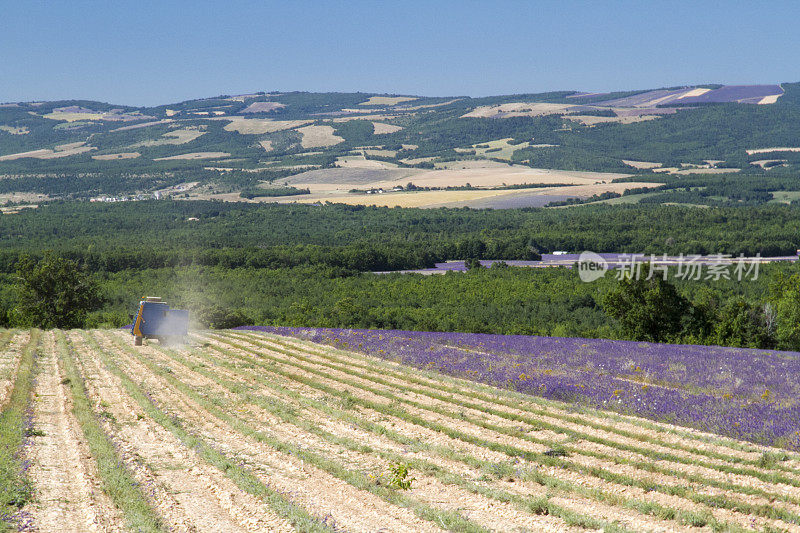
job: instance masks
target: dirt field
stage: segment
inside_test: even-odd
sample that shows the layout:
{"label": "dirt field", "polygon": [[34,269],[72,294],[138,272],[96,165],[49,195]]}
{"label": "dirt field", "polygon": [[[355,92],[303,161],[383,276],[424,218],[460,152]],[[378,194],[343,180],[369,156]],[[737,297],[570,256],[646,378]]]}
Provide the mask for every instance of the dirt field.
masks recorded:
{"label": "dirt field", "polygon": [[301,144],[303,148],[315,148],[332,146],[344,142],[344,138],[334,135],[334,127],[325,125],[310,125],[296,129],[302,136]]}
{"label": "dirt field", "polygon": [[98,160],[108,160],[129,159],[138,158],[141,154],[138,152],[127,152],[123,153],[107,154],[92,156],[93,159]]}
{"label": "dirt field", "polygon": [[119,330],[69,331],[0,331],[1,405],[10,410],[8,399],[25,391],[32,419],[22,452],[33,494],[11,523],[28,531],[137,531],[474,532],[798,531],[800,512],[800,456],[638,418],[584,409],[443,376],[292,338],[252,332],[223,331],[192,334],[186,346],[167,348],[154,344],[134,348],[129,333]]}
{"label": "dirt field", "polygon": [[53,149],[42,149],[19,153],[0,156],[0,161],[5,161],[25,158],[48,159],[55,159],[85,153],[96,149],[96,147],[86,145],[86,142],[77,142],[57,146]]}
{"label": "dirt field", "polygon": [[392,97],[376,96],[372,96],[366,101],[359,104],[360,105],[385,105],[390,106],[405,102],[416,100],[419,98],[415,97]]}
{"label": "dirt field", "polygon": [[396,132],[404,129],[400,126],[377,122],[373,122],[374,131],[373,133],[377,135],[380,134],[388,134]]}
{"label": "dirt field", "polygon": [[800,147],[772,147],[774,148],[751,149],[746,151],[748,155],[758,154],[762,153],[781,152],[800,152]]}
{"label": "dirt field", "polygon": [[[354,205],[371,205],[389,207],[433,208],[438,207],[462,207],[466,206],[491,208],[518,207],[522,206],[541,207],[552,201],[575,197],[582,198],[605,192],[616,192],[621,193],[630,188],[655,187],[661,184],[645,182],[627,182],[623,183],[595,183],[556,187],[545,187],[533,189],[495,189],[414,191],[386,192],[382,194],[332,194],[319,186],[307,185],[314,194],[293,198],[279,198],[271,200],[283,203],[316,203],[321,201]],[[400,181],[410,181],[416,183],[416,179],[408,178]],[[388,191],[389,185],[382,188]]]}
{"label": "dirt field", "polygon": [[279,121],[267,119],[252,119],[237,117],[215,117],[208,120],[222,120],[228,122],[223,128],[227,131],[235,131],[242,134],[262,134],[296,128],[303,126],[311,122],[310,120]]}
{"label": "dirt field", "polygon": [[178,155],[154,159],[154,161],[175,160],[184,160],[207,159],[213,159],[225,157],[232,155],[226,152],[194,152],[192,153],[180,154]]}

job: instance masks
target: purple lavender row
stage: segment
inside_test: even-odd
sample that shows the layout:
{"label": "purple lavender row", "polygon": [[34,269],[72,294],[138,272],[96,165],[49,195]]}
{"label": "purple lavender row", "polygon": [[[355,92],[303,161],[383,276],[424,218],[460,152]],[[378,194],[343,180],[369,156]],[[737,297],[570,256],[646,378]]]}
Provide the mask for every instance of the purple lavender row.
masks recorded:
{"label": "purple lavender row", "polygon": [[355,330],[327,328],[254,327],[238,328],[293,336],[354,351],[499,387],[584,406],[605,409],[695,428],[758,443],[800,450],[800,353],[690,345],[676,345],[594,339],[386,330]]}

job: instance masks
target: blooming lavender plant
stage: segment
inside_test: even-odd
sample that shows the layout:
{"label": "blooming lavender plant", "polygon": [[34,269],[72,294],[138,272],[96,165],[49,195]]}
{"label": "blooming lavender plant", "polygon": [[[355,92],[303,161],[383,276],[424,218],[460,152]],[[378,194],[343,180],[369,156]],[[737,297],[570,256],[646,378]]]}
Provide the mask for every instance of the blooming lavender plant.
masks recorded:
{"label": "blooming lavender plant", "polygon": [[449,375],[574,404],[605,409],[691,427],[764,444],[800,449],[800,353],[766,350],[592,339],[481,334],[322,328],[245,327],[239,328],[294,336],[367,354],[425,369],[433,369]]}

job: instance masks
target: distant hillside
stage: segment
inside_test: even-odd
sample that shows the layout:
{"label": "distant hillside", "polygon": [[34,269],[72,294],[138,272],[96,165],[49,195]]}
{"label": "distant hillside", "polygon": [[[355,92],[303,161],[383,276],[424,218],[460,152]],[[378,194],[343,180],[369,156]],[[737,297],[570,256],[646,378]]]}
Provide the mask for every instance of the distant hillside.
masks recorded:
{"label": "distant hillside", "polygon": [[[793,189],[800,156],[800,82],[775,85],[683,87],[609,94],[560,92],[479,98],[398,96],[357,93],[259,93],[209,98],[147,108],[78,100],[0,104],[0,203],[41,202],[54,198],[119,197],[152,194],[199,198],[250,199],[264,197],[296,202],[295,190],[308,202],[375,203],[379,205],[505,207],[533,206],[570,198],[612,201],[620,195],[650,194],[635,201],[677,193],[679,203],[792,201]],[[723,189],[739,188],[731,180],[752,184],[755,177],[767,187],[745,186],[746,198],[732,199]],[[536,168],[562,171],[545,175]],[[415,187],[413,197],[407,195],[409,182]],[[635,185],[610,184],[619,179]],[[369,196],[392,192],[394,196]]]}

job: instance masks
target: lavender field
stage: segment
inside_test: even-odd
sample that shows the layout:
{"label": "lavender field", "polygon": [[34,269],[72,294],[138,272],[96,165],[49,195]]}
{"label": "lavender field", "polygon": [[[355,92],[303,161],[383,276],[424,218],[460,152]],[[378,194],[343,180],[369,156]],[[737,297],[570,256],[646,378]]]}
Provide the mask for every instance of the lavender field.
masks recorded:
{"label": "lavender field", "polygon": [[601,408],[695,428],[753,442],[797,450],[800,446],[800,353],[765,350],[572,338],[382,330],[352,330],[324,328],[247,327],[246,329],[289,335],[471,380],[582,406]]}

